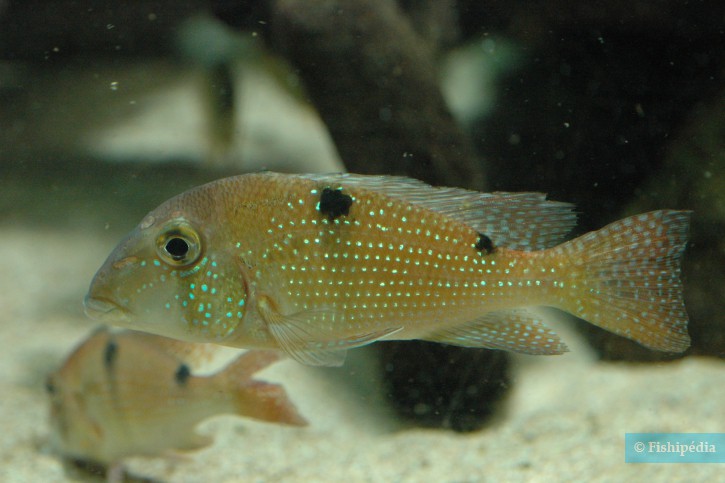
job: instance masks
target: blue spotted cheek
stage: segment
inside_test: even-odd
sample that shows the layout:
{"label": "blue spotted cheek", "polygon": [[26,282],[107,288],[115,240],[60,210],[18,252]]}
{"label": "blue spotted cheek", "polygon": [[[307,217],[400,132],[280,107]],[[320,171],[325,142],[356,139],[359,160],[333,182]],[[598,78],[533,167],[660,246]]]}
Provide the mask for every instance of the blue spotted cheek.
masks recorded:
{"label": "blue spotted cheek", "polygon": [[237,327],[245,315],[245,299],[236,300],[232,297],[220,298],[205,296],[209,291],[200,293],[189,292],[186,299],[181,301],[184,321],[188,330],[209,340],[219,340],[229,337]]}
{"label": "blue spotted cheek", "polygon": [[246,302],[243,296],[225,295],[224,290],[225,276],[216,263],[202,260],[201,269],[196,270],[193,277],[189,276],[181,277],[179,281],[178,289],[171,307],[175,305],[181,309],[186,330],[191,332],[198,338],[209,340],[221,340],[227,338],[234,332],[244,316]]}
{"label": "blue spotted cheek", "polygon": [[148,261],[144,260],[138,263],[136,275],[139,282],[128,294],[130,303],[137,305],[133,310],[151,315],[158,313],[158,301],[165,301],[164,309],[171,309],[171,297],[166,294],[174,293],[173,280],[177,275],[176,271],[171,269],[165,264],[156,259],[153,259]]}

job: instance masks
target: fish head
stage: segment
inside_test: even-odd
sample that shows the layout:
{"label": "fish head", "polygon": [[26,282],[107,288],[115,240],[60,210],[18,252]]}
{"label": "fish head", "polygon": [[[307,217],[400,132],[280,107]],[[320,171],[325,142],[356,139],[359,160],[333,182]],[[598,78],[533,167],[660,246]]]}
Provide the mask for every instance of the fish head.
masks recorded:
{"label": "fish head", "polygon": [[108,339],[108,333],[105,329],[95,332],[91,337],[73,351],[60,368],[47,376],[45,383],[45,389],[50,403],[49,420],[50,430],[49,441],[51,449],[65,457],[97,460],[105,441],[105,427],[104,420],[109,416],[98,409],[98,401],[107,400],[106,393],[107,387],[103,378],[103,367],[95,361],[102,359],[99,354]]}
{"label": "fish head", "polygon": [[102,428],[92,417],[86,409],[87,402],[82,385],[73,386],[74,381],[68,381],[62,372],[57,372],[48,376],[45,384],[46,392],[50,400],[50,429],[49,442],[52,449],[62,455],[72,457],[83,457],[93,454],[94,448],[101,447],[103,436]]}
{"label": "fish head", "polygon": [[64,389],[62,379],[56,372],[47,376],[45,383],[46,393],[50,401],[50,406],[49,421],[51,430],[50,435],[50,443],[52,448],[57,452],[62,453],[70,437],[69,433],[73,428],[73,421],[71,415],[73,408],[69,405],[74,401]]}
{"label": "fish head", "polygon": [[95,275],[85,300],[85,311],[88,316],[102,322],[192,342],[222,342],[234,332],[244,316],[247,293],[245,278],[226,241],[230,238],[223,223],[218,223],[217,203],[212,194],[198,188],[168,201],[147,215],[137,227],[118,245]]}

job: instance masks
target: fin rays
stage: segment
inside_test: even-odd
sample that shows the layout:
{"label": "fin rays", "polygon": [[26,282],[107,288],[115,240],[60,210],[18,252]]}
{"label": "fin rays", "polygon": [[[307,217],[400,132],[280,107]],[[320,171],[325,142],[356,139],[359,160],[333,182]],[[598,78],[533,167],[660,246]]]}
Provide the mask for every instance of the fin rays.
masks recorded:
{"label": "fin rays", "polygon": [[514,309],[491,312],[475,320],[462,325],[444,329],[426,336],[423,340],[445,343],[464,347],[497,349],[529,354],[546,355],[561,354],[569,350],[554,331],[548,328],[542,321],[523,309]]}
{"label": "fin rays", "polygon": [[544,249],[559,243],[577,222],[572,204],[546,200],[545,194],[532,192],[514,193],[503,192],[483,193],[457,188],[431,186],[418,180],[396,176],[373,176],[342,173],[330,175],[302,175],[307,179],[327,183],[335,187],[342,186],[366,189],[429,209],[457,220],[490,237],[495,246],[527,251]]}
{"label": "fin rays", "polygon": [[346,350],[371,343],[401,330],[401,327],[392,327],[346,337],[337,337],[329,327],[341,322],[343,316],[333,310],[324,308],[307,310],[290,315],[283,315],[274,310],[268,302],[263,298],[259,305],[261,315],[266,322],[269,330],[284,352],[299,362],[307,365],[322,366],[341,366],[346,358]]}
{"label": "fin rays", "polygon": [[651,349],[672,352],[683,352],[691,343],[686,329],[688,320],[683,297],[679,261],[686,244],[690,213],[686,211],[660,210],[624,219],[550,250],[552,256],[566,257],[572,272],[570,293],[562,301],[561,308],[587,321],[614,333],[631,339]]}

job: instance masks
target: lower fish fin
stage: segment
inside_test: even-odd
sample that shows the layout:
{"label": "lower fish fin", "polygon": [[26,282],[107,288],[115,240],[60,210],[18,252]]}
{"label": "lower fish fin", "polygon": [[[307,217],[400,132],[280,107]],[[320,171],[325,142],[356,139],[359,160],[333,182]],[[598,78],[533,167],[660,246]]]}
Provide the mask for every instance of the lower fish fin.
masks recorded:
{"label": "lower fish fin", "polygon": [[479,318],[461,325],[440,330],[423,337],[422,340],[444,343],[463,347],[497,349],[529,354],[542,355],[548,355],[561,354],[569,350],[554,331],[548,328],[542,321],[523,309],[514,309],[487,313]]}
{"label": "lower fish fin", "polygon": [[290,315],[282,315],[274,309],[271,302],[265,297],[260,297],[259,310],[271,334],[285,353],[302,364],[316,366],[341,366],[344,362],[346,355],[346,350],[368,344],[403,329],[401,327],[387,328],[382,330],[340,338],[336,336],[330,327],[341,324],[343,319],[342,315],[333,309],[323,308],[306,310]]}
{"label": "lower fish fin", "polygon": [[261,350],[249,350],[239,356],[214,376],[220,381],[220,385],[226,394],[233,394],[233,408],[235,412],[243,416],[265,421],[298,426],[306,426],[307,422],[289,398],[284,388],[280,385],[252,379],[252,375],[279,360],[282,356],[281,352]]}
{"label": "lower fish fin", "polygon": [[234,381],[240,381],[251,380],[254,374],[281,360],[284,356],[279,351],[265,350],[247,350],[232,361],[219,373]]}
{"label": "lower fish fin", "polygon": [[281,385],[254,380],[248,382],[238,389],[236,397],[237,412],[241,415],[263,421],[296,426],[305,426],[309,423],[298,411],[296,407],[289,398],[285,390]]}

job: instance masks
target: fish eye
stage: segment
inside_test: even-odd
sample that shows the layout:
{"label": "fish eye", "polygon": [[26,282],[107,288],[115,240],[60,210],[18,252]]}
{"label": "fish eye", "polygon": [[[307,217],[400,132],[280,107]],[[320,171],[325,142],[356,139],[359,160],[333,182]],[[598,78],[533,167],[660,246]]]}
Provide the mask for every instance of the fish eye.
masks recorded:
{"label": "fish eye", "polygon": [[179,260],[183,259],[187,255],[190,248],[187,241],[180,237],[176,237],[169,239],[166,243],[165,247],[166,252],[172,256],[175,260]]}
{"label": "fish eye", "polygon": [[166,263],[176,266],[182,266],[190,264],[197,260],[201,252],[200,240],[195,231],[186,225],[175,225],[163,231],[157,240],[157,253]]}

